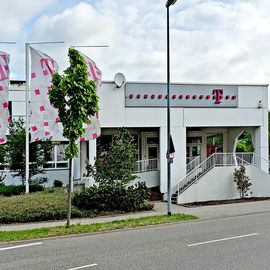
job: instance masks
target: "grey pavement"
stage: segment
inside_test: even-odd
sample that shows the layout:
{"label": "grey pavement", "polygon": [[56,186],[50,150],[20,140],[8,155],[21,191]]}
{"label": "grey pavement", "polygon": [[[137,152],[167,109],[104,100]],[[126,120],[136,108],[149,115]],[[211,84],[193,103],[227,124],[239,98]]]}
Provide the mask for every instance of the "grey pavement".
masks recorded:
{"label": "grey pavement", "polygon": [[[178,205],[172,205],[172,213],[180,213],[193,215],[198,216],[201,220],[222,218],[254,214],[259,213],[265,213],[270,212],[270,200],[266,200],[264,201],[250,202],[230,204],[207,206],[189,207],[185,207]],[[167,214],[167,203],[163,202],[154,202],[155,206],[153,211],[131,213],[125,214],[91,218],[77,219],[72,220],[71,224],[88,224],[95,223],[106,222],[131,218],[136,218],[156,215]],[[23,230],[46,227],[58,226],[65,225],[67,221],[63,220],[64,221],[57,221],[41,222],[22,224],[0,225],[0,231],[12,231]]]}

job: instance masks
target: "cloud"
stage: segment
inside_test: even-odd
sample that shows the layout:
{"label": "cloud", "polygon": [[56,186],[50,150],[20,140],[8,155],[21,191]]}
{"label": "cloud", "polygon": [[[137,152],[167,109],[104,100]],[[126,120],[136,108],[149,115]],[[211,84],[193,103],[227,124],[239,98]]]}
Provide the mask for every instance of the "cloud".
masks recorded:
{"label": "cloud", "polygon": [[22,1],[22,0],[17,1],[11,0],[1,0],[0,18],[1,32],[1,39],[8,39],[6,40],[17,38],[21,33],[24,26],[39,12],[48,6],[55,2],[55,0],[40,1],[32,0],[26,0]]}
{"label": "cloud", "polygon": [[[22,28],[22,34],[26,40],[35,41],[64,40],[66,45],[56,45],[36,46],[40,49],[45,51],[57,60],[63,69],[68,65],[67,50],[70,45],[97,45],[108,44],[110,48],[85,48],[81,50],[95,61],[102,70],[105,80],[112,80],[116,72],[123,72],[128,80],[166,81],[166,17],[165,0],[129,0],[110,0],[88,1],[73,3],[69,0],[67,9],[63,4],[53,8],[52,0],[45,6],[38,2],[29,0],[26,7],[22,7],[28,15],[28,20],[19,14],[17,20],[11,28],[10,33],[18,37]],[[270,55],[268,51],[268,45],[270,41],[270,16],[268,12],[270,5],[269,0],[226,0],[222,1],[214,0],[188,0],[176,2],[170,9],[171,67],[171,80],[177,82],[225,82],[264,83],[269,81],[269,69]],[[18,77],[23,76],[23,50],[16,51],[16,59],[15,72]],[[31,4],[35,4],[30,13],[29,8]],[[12,9],[6,2],[5,8]]]}

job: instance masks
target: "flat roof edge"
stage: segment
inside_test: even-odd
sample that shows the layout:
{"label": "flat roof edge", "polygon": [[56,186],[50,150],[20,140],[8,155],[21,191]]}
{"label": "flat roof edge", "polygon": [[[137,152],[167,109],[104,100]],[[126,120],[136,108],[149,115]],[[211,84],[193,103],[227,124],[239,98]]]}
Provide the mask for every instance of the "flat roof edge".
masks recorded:
{"label": "flat roof edge", "polygon": [[[232,86],[254,86],[269,87],[269,84],[249,83],[251,84],[247,83],[199,83],[185,82],[187,83],[181,82],[172,82],[169,84],[174,85],[206,85],[215,86],[219,85]],[[166,85],[167,84],[166,82],[142,81],[128,81],[125,83],[143,84],[162,84]],[[21,84],[25,83],[25,80],[10,80],[11,83],[17,84]],[[115,82],[113,81],[105,81],[107,80],[101,82],[104,83],[108,84],[108,83],[112,84]]]}

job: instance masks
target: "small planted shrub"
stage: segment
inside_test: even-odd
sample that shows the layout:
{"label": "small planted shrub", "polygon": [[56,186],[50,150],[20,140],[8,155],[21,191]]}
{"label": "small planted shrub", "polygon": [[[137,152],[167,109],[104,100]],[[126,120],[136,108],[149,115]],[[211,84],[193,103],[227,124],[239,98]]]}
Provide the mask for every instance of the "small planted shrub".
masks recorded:
{"label": "small planted shrub", "polygon": [[250,182],[250,178],[246,175],[246,170],[245,166],[241,165],[239,169],[235,169],[234,172],[234,177],[233,181],[236,183],[237,189],[240,195],[240,198],[244,198],[247,194],[247,193],[250,189],[250,186],[253,184]]}
{"label": "small planted shrub", "polygon": [[56,188],[61,188],[63,186],[63,182],[61,180],[55,179],[53,183],[53,186]]}
{"label": "small planted shrub", "polygon": [[73,201],[74,206],[80,209],[89,210],[93,210],[98,212],[111,211],[122,211],[129,212],[134,211],[149,210],[153,208],[153,205],[145,201],[149,195],[149,191],[145,184],[146,183],[138,183],[134,186],[125,187],[119,182],[112,185],[107,185],[93,186],[89,188],[83,190],[74,194]]}

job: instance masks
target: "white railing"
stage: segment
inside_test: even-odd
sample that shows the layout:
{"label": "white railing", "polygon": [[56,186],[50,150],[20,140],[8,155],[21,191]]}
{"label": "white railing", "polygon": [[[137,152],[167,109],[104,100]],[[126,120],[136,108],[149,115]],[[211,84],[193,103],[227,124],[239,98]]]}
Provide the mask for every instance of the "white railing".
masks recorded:
{"label": "white railing", "polygon": [[188,173],[196,167],[201,163],[201,156],[195,156],[197,157],[187,158],[186,167],[186,173]]}
{"label": "white railing", "polygon": [[216,167],[236,166],[243,165],[247,166],[253,164],[251,165],[255,165],[254,162],[254,157],[253,153],[214,153],[209,157],[202,162],[183,177],[172,189],[172,193],[178,192],[179,195],[181,193],[194,183],[196,182],[204,175],[213,168]]}
{"label": "white railing", "polygon": [[151,171],[155,171],[159,170],[159,159],[149,159],[145,160],[142,160],[136,161],[134,168],[134,173],[139,173]]}

